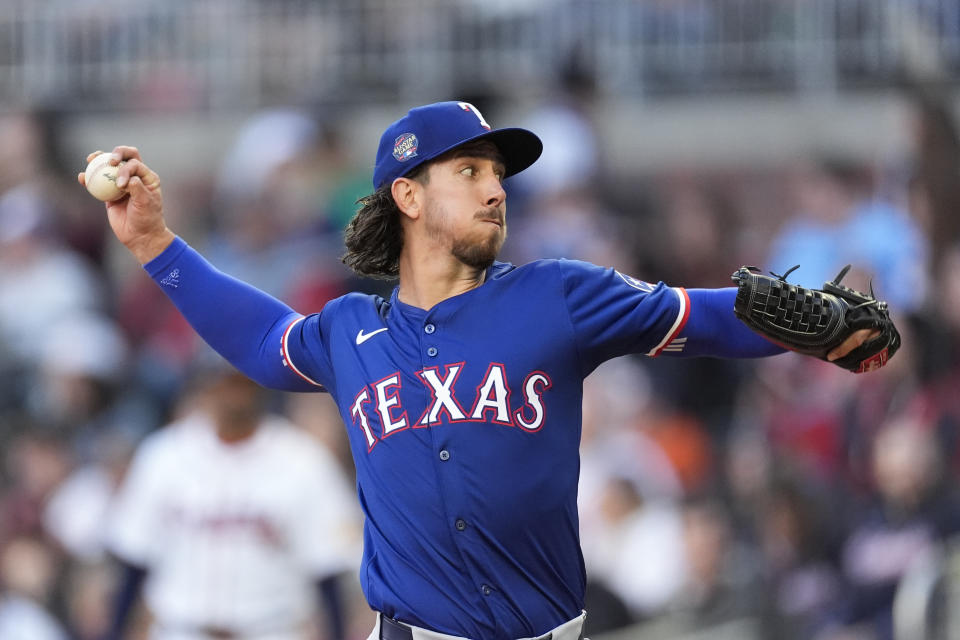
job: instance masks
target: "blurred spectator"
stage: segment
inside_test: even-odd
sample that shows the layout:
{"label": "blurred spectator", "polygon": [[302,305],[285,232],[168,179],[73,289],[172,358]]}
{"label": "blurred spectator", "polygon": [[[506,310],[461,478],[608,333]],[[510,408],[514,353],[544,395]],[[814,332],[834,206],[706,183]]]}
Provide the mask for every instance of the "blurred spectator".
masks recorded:
{"label": "blurred spectator", "polygon": [[0,638],[7,640],[67,640],[67,634],[48,608],[50,603],[57,575],[57,561],[55,552],[38,540],[25,537],[11,540],[0,546]]}
{"label": "blurred spectator", "polygon": [[[49,324],[41,353],[31,380],[33,384],[26,400],[26,407],[34,419],[60,435],[69,447],[73,463],[88,470],[103,462],[117,450],[118,442],[128,447],[160,423],[160,407],[135,384],[130,375],[130,350],[126,339],[113,320],[105,316],[89,314],[76,314]],[[98,522],[90,511],[83,516],[66,518],[71,532],[62,531],[76,543],[87,546],[80,538],[86,538],[84,522],[91,526]],[[83,490],[92,491],[97,483],[102,490],[87,495],[102,506],[110,486],[92,481],[94,477],[86,476]],[[98,508],[91,504],[93,512]]]}
{"label": "blurred spectator", "polygon": [[117,592],[110,637],[119,639],[142,580],[146,579],[145,603],[155,619],[153,637],[169,640],[266,634],[279,640],[299,638],[311,626],[312,612],[323,608],[328,625],[322,638],[344,638],[347,621],[338,581],[344,572],[357,567],[359,520],[349,487],[332,456],[286,420],[265,412],[263,389],[239,373],[219,368],[201,373],[196,382],[199,387],[180,420],[149,436],[139,448],[109,517],[108,547],[123,566],[122,583]]}
{"label": "blurred spectator", "polygon": [[682,544],[683,528],[680,510],[674,502],[662,499],[645,500],[630,479],[610,477],[600,497],[601,524],[598,538],[593,541],[589,568],[591,579],[604,584],[627,605],[634,619],[645,619],[664,612],[668,604],[677,593],[686,578],[685,555]]}
{"label": "blurred spectator", "polygon": [[40,120],[35,113],[27,111],[12,111],[0,115],[0,136],[5,141],[0,152],[0,193],[4,193],[18,186],[23,185],[35,180],[46,172],[47,162],[51,158],[44,153],[44,133]]}
{"label": "blurred spectator", "polygon": [[226,153],[217,173],[216,184],[216,197],[229,203],[248,201],[263,193],[271,181],[276,179],[279,172],[286,169],[313,144],[319,133],[317,123],[306,114],[297,110],[280,108],[266,111],[256,115],[247,122]]}
{"label": "blurred spectator", "polygon": [[4,475],[8,480],[0,497],[0,545],[13,538],[26,536],[44,540],[43,513],[47,501],[59,484],[68,473],[71,463],[69,452],[59,439],[41,430],[35,425],[29,425],[28,430],[13,437],[3,451]]}
{"label": "blurred spectator", "polygon": [[43,515],[44,530],[75,560],[93,565],[105,559],[103,525],[108,513],[108,509],[133,454],[133,440],[117,432],[107,432],[98,436],[95,446],[96,458],[78,466],[55,489],[46,504]]}
{"label": "blurred spectator", "polygon": [[960,357],[960,298],[956,297],[960,294],[960,244],[945,247],[938,272],[934,276],[941,292],[932,303],[929,309],[930,315],[918,319],[924,332],[917,336],[923,360],[920,367],[924,379],[937,378],[950,378],[955,374]]}
{"label": "blurred spectator", "polygon": [[347,169],[345,156],[337,151],[337,138],[324,136],[317,120],[299,109],[276,109],[258,113],[248,121],[225,156],[216,179],[214,206],[218,219],[207,254],[212,262],[228,273],[278,297],[304,312],[317,310],[328,300],[342,293],[347,271],[337,260],[342,247],[339,222],[324,219],[333,191]]}
{"label": "blurred spectator", "polygon": [[901,416],[887,422],[877,436],[873,447],[873,474],[876,490],[871,502],[857,518],[844,544],[842,560],[843,575],[847,583],[843,621],[847,623],[869,622],[880,640],[892,639],[892,603],[898,582],[913,564],[935,552],[944,540],[960,531],[960,505],[952,480],[947,480],[943,473],[943,461],[936,444],[931,426],[910,416]]}
{"label": "blurred spectator", "polygon": [[530,209],[527,215],[509,223],[512,237],[504,259],[521,264],[535,256],[602,262],[629,274],[635,273],[635,260],[626,247],[624,234],[618,220],[599,200],[591,191],[584,189],[567,189],[559,192],[542,191],[535,195],[530,203]]}
{"label": "blurred spectator", "polygon": [[734,234],[737,230],[731,204],[722,189],[709,184],[713,179],[688,171],[677,171],[660,181],[660,216],[663,222],[648,231],[653,238],[649,249],[656,261],[659,278],[678,285],[694,287],[722,287],[729,285],[729,275],[736,266],[731,267],[731,260],[735,260]]}
{"label": "blurred spectator", "polygon": [[957,220],[956,212],[960,206],[960,187],[956,178],[960,170],[960,138],[949,98],[930,88],[917,88],[914,93],[912,132],[915,158],[915,186],[919,201],[924,204],[926,229],[931,246],[931,270],[935,273],[939,272],[946,254],[954,244],[960,241],[960,224]]}
{"label": "blurred spectator", "polygon": [[109,410],[115,392],[124,377],[127,354],[126,340],[111,319],[100,315],[75,313],[67,317],[52,319],[46,323],[47,330],[45,339],[41,343],[41,354],[37,359],[39,374],[38,384],[31,394],[28,405],[35,416],[49,424],[75,431],[96,420]]}
{"label": "blurred spectator", "polygon": [[833,365],[821,361],[792,354],[786,354],[756,363],[755,375],[741,387],[737,421],[754,426],[762,433],[776,459],[818,482],[836,481],[843,475],[846,458],[846,403],[856,389],[858,379]]}
{"label": "blurred spectator", "polygon": [[674,469],[686,494],[695,494],[703,490],[711,479],[713,471],[713,447],[704,425],[694,417],[677,410],[662,410],[648,416],[647,432],[652,441],[659,445]]}
{"label": "blurred spectator", "polygon": [[1,369],[6,370],[17,367],[29,367],[30,363],[39,359],[43,342],[35,338],[38,329],[81,312],[97,312],[103,308],[105,300],[101,281],[91,264],[59,243],[49,232],[52,213],[49,205],[38,185],[24,184],[0,194],[0,353],[6,353]]}
{"label": "blurred spectator", "polygon": [[845,264],[851,263],[860,274],[851,273],[843,283],[849,286],[854,278],[863,281],[857,286],[867,289],[871,280],[875,283],[877,295],[903,313],[917,308],[925,299],[924,276],[928,267],[928,244],[917,222],[891,204],[878,199],[872,187],[867,168],[856,162],[841,158],[824,157],[799,169],[792,176],[796,210],[773,241],[767,263],[771,269],[781,274],[795,265],[801,266],[791,277],[792,281],[819,289],[825,281],[834,279]]}
{"label": "blurred spectator", "polygon": [[703,629],[715,625],[757,615],[761,610],[755,564],[748,561],[733,534],[729,517],[721,502],[711,498],[692,498],[683,506],[683,541],[685,552],[686,579],[671,605],[672,615],[683,622],[690,629]]}
{"label": "blurred spectator", "polygon": [[535,164],[517,176],[510,184],[516,184],[525,192],[534,194],[576,191],[593,186],[599,175],[601,164],[599,143],[591,112],[596,93],[595,80],[584,64],[579,50],[575,49],[557,67],[555,87],[547,98],[529,112],[518,126],[534,128],[543,143],[543,153]]}
{"label": "blurred spectator", "polygon": [[606,361],[585,380],[583,400],[584,405],[578,504],[581,521],[581,541],[588,578],[586,598],[588,610],[587,634],[596,634],[621,627],[659,612],[674,590],[682,557],[679,547],[679,517],[672,506],[682,493],[682,487],[676,471],[663,451],[643,430],[643,417],[651,409],[650,382],[645,369],[630,357]]}
{"label": "blurred spectator", "polygon": [[104,640],[104,630],[109,627],[111,611],[109,604],[111,595],[116,589],[117,574],[112,565],[105,559],[94,561],[75,561],[68,564],[62,581],[63,617],[67,624],[72,640]]}
{"label": "blurred spectator", "polygon": [[776,482],[758,515],[760,531],[760,547],[766,605],[769,609],[765,629],[766,637],[788,640],[803,640],[817,638],[832,622],[832,615],[836,613],[836,604],[844,591],[831,546],[831,527],[827,526],[824,510],[811,493],[810,488],[804,487],[795,479],[785,479]]}
{"label": "blurred spectator", "polygon": [[731,526],[736,537],[745,541],[753,547],[758,547],[760,537],[757,519],[772,488],[776,464],[767,436],[753,425],[740,425],[727,436],[723,453],[721,480],[725,493],[724,500],[731,518]]}
{"label": "blurred spectator", "polygon": [[[651,198],[656,203],[653,219],[644,223],[638,238],[640,254],[651,279],[661,280],[672,285],[695,288],[730,286],[730,274],[744,259],[735,245],[736,235],[744,226],[735,219],[731,176],[715,175],[686,167],[667,171],[657,177]],[[651,430],[675,461],[682,457],[687,461],[684,471],[687,489],[698,490],[696,484],[709,479],[711,447],[720,446],[732,424],[732,399],[752,365],[741,361],[707,358],[650,362],[648,366],[656,372],[655,383],[660,396],[672,408]]]}
{"label": "blurred spectator", "polygon": [[599,516],[600,497],[611,478],[630,479],[640,495],[653,499],[678,499],[682,494],[683,488],[676,469],[664,452],[644,430],[644,425],[654,407],[648,374],[633,358],[625,357],[603,363],[585,380],[583,398],[584,410],[580,453],[581,463],[579,500],[580,514],[586,514],[584,526],[589,527],[593,521],[591,516]]}
{"label": "blurred spectator", "polygon": [[[956,420],[960,418],[960,412],[953,418],[948,408],[954,404],[953,399],[945,403],[937,384],[927,384],[920,375],[920,335],[913,322],[898,320],[903,343],[895,358],[874,376],[864,377],[853,387],[846,390],[846,397],[842,406],[845,429],[843,436],[844,456],[844,474],[853,494],[859,495],[873,487],[873,447],[878,433],[892,417],[905,413],[921,416],[928,420],[945,452],[956,448]],[[940,344],[939,349],[947,348],[945,344]]]}
{"label": "blurred spectator", "polygon": [[505,248],[505,259],[520,264],[536,258],[564,258],[585,260],[614,267],[632,273],[636,262],[628,249],[622,221],[610,211],[598,194],[601,165],[600,149],[591,113],[591,107],[595,92],[595,80],[589,75],[575,51],[559,69],[556,88],[548,98],[530,112],[520,126],[528,126],[536,131],[543,142],[543,154],[533,166],[509,180],[511,241]]}

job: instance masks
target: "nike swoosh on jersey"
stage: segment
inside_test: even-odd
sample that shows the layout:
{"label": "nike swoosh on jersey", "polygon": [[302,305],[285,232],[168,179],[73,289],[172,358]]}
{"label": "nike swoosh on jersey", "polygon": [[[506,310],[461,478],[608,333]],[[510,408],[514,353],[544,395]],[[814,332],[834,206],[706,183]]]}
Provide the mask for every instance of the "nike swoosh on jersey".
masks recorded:
{"label": "nike swoosh on jersey", "polygon": [[362,329],[358,332],[356,338],[356,344],[360,345],[375,335],[389,329],[386,327],[373,331],[365,335]]}

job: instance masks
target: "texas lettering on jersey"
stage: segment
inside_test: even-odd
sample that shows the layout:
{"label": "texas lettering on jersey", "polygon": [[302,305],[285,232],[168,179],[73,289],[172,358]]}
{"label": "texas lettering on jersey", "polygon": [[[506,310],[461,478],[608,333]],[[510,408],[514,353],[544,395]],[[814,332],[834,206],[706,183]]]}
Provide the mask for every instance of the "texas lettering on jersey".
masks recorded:
{"label": "texas lettering on jersey", "polygon": [[[542,371],[534,371],[527,374],[519,388],[516,401],[508,381],[505,366],[501,363],[490,363],[479,385],[474,388],[457,388],[457,380],[467,365],[464,361],[430,368],[415,372],[417,377],[431,394],[427,407],[418,417],[412,420],[401,400],[402,375],[398,371],[362,388],[354,397],[350,409],[353,424],[362,430],[367,441],[368,454],[381,439],[410,428],[424,428],[446,423],[487,422],[534,432],[541,430],[546,417],[546,408],[543,402],[543,393],[552,386],[549,375]],[[374,414],[382,427],[377,433],[372,426]]]}

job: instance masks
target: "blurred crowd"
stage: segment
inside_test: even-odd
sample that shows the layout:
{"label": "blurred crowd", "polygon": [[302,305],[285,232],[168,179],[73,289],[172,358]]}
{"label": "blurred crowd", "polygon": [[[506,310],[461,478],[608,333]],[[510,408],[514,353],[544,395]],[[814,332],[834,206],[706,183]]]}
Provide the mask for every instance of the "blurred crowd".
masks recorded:
{"label": "blurred crowd", "polygon": [[581,49],[603,92],[612,97],[708,96],[757,91],[791,94],[888,87],[905,71],[960,78],[960,9],[954,0],[316,0],[206,0],[191,2],[141,0],[136,12],[124,11],[124,0],[6,0],[0,19],[0,91],[6,105],[69,105],[72,110],[134,109],[148,111],[177,108],[188,110],[250,108],[292,98],[334,101],[424,103],[477,86],[507,87],[521,97],[546,89],[551,79],[545,71],[572,49]]}
{"label": "blurred crowd", "polygon": [[[606,163],[593,118],[590,78],[571,72],[562,87],[519,122],[540,134],[546,146],[541,161],[508,183],[510,236],[502,259],[576,258],[614,267],[642,279],[690,287],[723,287],[742,263],[782,272],[800,263],[790,280],[817,287],[853,263],[844,283],[889,301],[904,347],[884,370],[857,377],[824,362],[788,354],[760,361],[624,358],[603,365],[586,382],[582,443],[581,532],[588,573],[588,629],[592,635],[666,619],[689,630],[749,619],[758,638],[810,640],[892,640],[907,613],[905,590],[925,569],[942,583],[960,520],[956,481],[960,467],[960,400],[954,386],[960,373],[960,231],[955,214],[960,196],[960,144],[949,104],[932,93],[910,94],[912,148],[904,157],[862,159],[833,153],[797,159],[789,166],[702,170],[691,166],[640,176]],[[0,115],[0,352],[0,638],[100,640],[110,627],[120,574],[105,535],[117,490],[141,441],[181,415],[195,390],[190,382],[211,356],[156,286],[110,236],[101,207],[75,183],[75,163],[63,158],[56,121],[39,113]],[[369,188],[369,169],[349,162],[337,119],[301,109],[277,108],[254,114],[208,174],[164,183],[171,226],[220,268],[284,300],[303,314],[319,310],[329,298],[351,290],[386,293],[393,284],[356,279],[340,263],[342,229]],[[348,485],[353,473],[340,418],[324,395],[275,394],[266,405],[327,448]],[[354,576],[360,557],[344,557],[345,635],[364,639],[373,625]],[[930,588],[920,621],[944,625],[943,589]],[[472,98],[491,121],[504,105],[490,96]],[[150,613],[139,611],[128,637],[141,637]]]}

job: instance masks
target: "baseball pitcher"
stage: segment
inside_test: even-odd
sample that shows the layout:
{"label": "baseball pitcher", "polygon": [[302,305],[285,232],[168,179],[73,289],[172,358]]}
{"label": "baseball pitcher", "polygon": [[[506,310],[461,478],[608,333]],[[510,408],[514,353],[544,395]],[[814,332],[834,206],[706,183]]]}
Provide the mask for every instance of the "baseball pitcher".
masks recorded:
{"label": "baseball pitcher", "polygon": [[[520,266],[496,261],[507,232],[505,178],[525,169],[539,157],[543,146],[535,133],[517,128],[493,129],[472,104],[450,101],[415,108],[386,128],[376,153],[372,192],[347,228],[344,262],[361,275],[399,279],[390,298],[352,293],[330,301],[318,314],[304,315],[215,269],[164,224],[161,182],[133,147],[116,147],[111,163],[123,162],[117,182],[126,195],[106,206],[112,229],[205,340],[240,369],[263,385],[294,391],[327,391],[335,399],[347,428],[356,468],[358,499],[366,517],[361,582],[368,604],[379,613],[371,639],[579,640],[583,634],[585,573],[578,535],[577,493],[582,381],[601,361],[627,354],[741,357],[770,356],[795,347],[855,370],[880,366],[900,344],[884,304],[864,295],[853,303],[840,291],[807,291],[748,269],[737,273],[737,287],[715,290],[687,289],[649,283],[611,269],[571,260],[541,260]],[[862,323],[847,322],[853,311],[868,318]]]}

